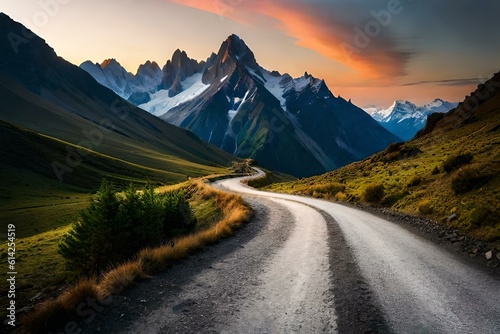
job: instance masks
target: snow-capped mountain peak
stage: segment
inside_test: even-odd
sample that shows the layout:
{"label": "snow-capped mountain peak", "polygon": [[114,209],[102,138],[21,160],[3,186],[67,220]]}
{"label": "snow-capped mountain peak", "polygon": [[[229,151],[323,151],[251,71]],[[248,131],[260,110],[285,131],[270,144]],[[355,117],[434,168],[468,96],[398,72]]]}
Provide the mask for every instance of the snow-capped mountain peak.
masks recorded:
{"label": "snow-capped mountain peak", "polygon": [[[389,143],[400,140],[381,127],[360,109],[340,97],[335,98],[323,81],[307,73],[294,79],[290,74],[267,70],[259,65],[252,51],[240,37],[231,34],[220,46],[219,51],[210,55],[206,61],[199,62],[190,58],[185,51],[176,50],[159,73],[156,65],[147,61],[132,81],[137,82],[141,75],[148,77],[149,88],[143,83],[142,90],[135,91],[135,86],[129,83],[132,92],[129,101],[170,123],[188,129],[204,140],[234,155],[254,158],[268,168],[282,171],[298,176],[307,176],[324,172],[363,158],[386,147]],[[82,64],[89,67],[88,73],[96,72],[94,67]],[[113,64],[111,60],[104,71]],[[108,82],[110,88],[117,89]]]}
{"label": "snow-capped mountain peak", "polygon": [[433,113],[444,113],[456,107],[459,104],[445,101],[439,98],[437,98],[432,101],[422,106],[418,106],[409,101],[397,100],[387,109],[377,109],[373,107],[363,109],[368,113],[378,122],[387,129],[405,140],[411,139],[424,126],[428,116]]}

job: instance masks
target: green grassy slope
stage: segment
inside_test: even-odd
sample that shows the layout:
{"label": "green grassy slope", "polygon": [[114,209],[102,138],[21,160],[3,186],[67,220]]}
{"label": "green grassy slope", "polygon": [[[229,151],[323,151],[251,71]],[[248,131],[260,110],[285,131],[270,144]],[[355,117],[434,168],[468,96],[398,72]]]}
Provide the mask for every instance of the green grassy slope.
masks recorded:
{"label": "green grassy slope", "polygon": [[[213,167],[200,165],[186,161],[178,160],[178,169],[185,169],[186,173],[178,173],[152,168],[118,159],[99,153],[47,136],[41,135],[29,130],[4,122],[0,121],[0,153],[2,157],[0,164],[0,213],[4,224],[15,222],[23,223],[28,221],[31,227],[41,229],[35,225],[37,220],[44,221],[44,215],[41,211],[61,205],[71,207],[70,202],[66,197],[73,197],[77,194],[84,195],[90,191],[97,188],[103,178],[107,178],[118,185],[127,185],[131,183],[143,183],[149,179],[165,184],[171,184],[187,180],[187,175],[194,176],[220,172],[226,170],[219,167]],[[65,163],[69,148],[82,151],[86,153],[82,163],[64,174],[64,182],[59,181],[52,166],[53,162]],[[170,159],[157,154],[157,158]],[[170,165],[165,163],[166,168]]]}
{"label": "green grassy slope", "polygon": [[[12,83],[8,85],[0,83],[0,96],[2,103],[0,118],[5,121],[76,145],[86,143],[94,151],[133,163],[149,167],[192,176],[204,175],[209,166],[228,165],[232,158],[229,154],[216,149],[203,142],[187,131],[172,126],[143,111],[135,115],[136,109],[130,108],[128,117],[123,120],[115,115],[106,116],[98,114],[96,110],[103,110],[107,107],[101,103],[96,105],[91,102],[81,105],[73,104],[67,109],[61,107]],[[152,131],[145,123],[150,122],[149,117],[158,124],[151,123]],[[80,109],[80,114],[74,113],[71,109]],[[111,124],[112,130],[106,129],[106,124]]]}
{"label": "green grassy slope", "polygon": [[[473,111],[462,112],[459,118],[456,111],[445,116],[430,132],[403,145],[392,145],[385,150],[364,160],[326,174],[289,183],[276,184],[268,187],[275,191],[302,194],[353,202],[366,200],[365,192],[369,186],[382,185],[385,193],[377,204],[410,214],[422,215],[461,230],[471,236],[489,241],[500,240],[500,151],[500,94],[496,94]],[[443,164],[447,159],[466,153],[472,154],[472,161],[449,172],[444,171]]]}

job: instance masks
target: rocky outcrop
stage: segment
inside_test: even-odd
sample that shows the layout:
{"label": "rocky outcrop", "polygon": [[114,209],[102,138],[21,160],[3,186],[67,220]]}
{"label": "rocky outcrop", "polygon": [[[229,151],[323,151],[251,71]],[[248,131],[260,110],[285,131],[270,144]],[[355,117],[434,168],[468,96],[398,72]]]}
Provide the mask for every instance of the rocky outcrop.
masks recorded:
{"label": "rocky outcrop", "polygon": [[175,96],[183,90],[181,83],[182,81],[196,73],[200,72],[204,65],[204,62],[199,63],[195,60],[188,57],[186,52],[178,49],[174,52],[171,60],[168,60],[162,70],[162,81],[161,88],[169,90],[169,96]]}

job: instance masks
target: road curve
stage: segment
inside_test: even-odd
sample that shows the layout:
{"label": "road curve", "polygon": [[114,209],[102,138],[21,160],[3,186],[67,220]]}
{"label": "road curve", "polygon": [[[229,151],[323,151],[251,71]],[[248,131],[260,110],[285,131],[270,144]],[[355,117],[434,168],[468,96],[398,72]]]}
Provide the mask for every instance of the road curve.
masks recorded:
{"label": "road curve", "polygon": [[[327,201],[291,195],[262,192],[242,185],[240,181],[244,178],[217,181],[216,186],[231,191],[274,200],[280,199],[282,203],[299,203],[307,205],[332,217],[338,225],[350,249],[361,274],[366,281],[374,295],[392,333],[500,333],[500,276],[479,270],[451,253],[395,224],[365,212]],[[263,175],[259,169],[256,177]]]}
{"label": "road curve", "polygon": [[308,206],[295,202],[277,199],[272,199],[272,201],[286,208],[292,215],[292,219],[295,223],[291,234],[286,241],[267,262],[257,279],[260,283],[251,293],[251,297],[242,299],[240,305],[242,311],[228,321],[228,326],[220,333],[249,333],[298,333],[302,332],[315,333],[332,333],[336,331],[335,314],[330,285],[328,243],[326,223],[321,214]]}
{"label": "road curve", "polygon": [[99,309],[93,317],[86,317],[78,323],[82,333],[143,333],[147,334],[176,333],[337,333],[337,327],[330,266],[330,250],[326,219],[316,210],[304,204],[280,199],[270,199],[253,196],[245,196],[246,201],[254,208],[255,217],[233,236],[183,260],[182,264],[173,266],[161,274],[154,276],[120,295],[112,296],[112,307]]}

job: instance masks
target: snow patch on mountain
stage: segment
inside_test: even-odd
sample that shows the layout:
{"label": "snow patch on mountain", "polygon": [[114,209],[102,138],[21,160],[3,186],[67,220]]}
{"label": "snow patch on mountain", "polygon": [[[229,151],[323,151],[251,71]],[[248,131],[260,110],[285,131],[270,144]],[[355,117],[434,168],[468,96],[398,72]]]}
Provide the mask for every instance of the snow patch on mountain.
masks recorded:
{"label": "snow patch on mountain", "polygon": [[286,111],[286,100],[283,96],[285,92],[285,87],[283,83],[287,78],[291,79],[291,77],[287,74],[280,76],[274,76],[267,71],[263,71],[263,75],[265,80],[265,87],[271,94],[277,98],[280,103],[281,107]]}
{"label": "snow patch on mountain", "polygon": [[237,109],[232,109],[228,111],[228,115],[229,123],[230,125],[232,121],[236,115],[239,111],[243,104],[245,103],[250,91],[247,91],[242,99],[240,98],[235,98],[234,101],[234,107],[232,107]]}
{"label": "snow patch on mountain", "polygon": [[170,110],[181,104],[196,98],[206,90],[211,85],[207,85],[202,82],[202,73],[198,73],[187,78],[181,83],[183,91],[173,97],[169,97],[169,90],[161,90],[151,95],[151,100],[144,104],[138,106],[154,115],[159,117],[165,114]]}

